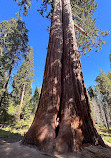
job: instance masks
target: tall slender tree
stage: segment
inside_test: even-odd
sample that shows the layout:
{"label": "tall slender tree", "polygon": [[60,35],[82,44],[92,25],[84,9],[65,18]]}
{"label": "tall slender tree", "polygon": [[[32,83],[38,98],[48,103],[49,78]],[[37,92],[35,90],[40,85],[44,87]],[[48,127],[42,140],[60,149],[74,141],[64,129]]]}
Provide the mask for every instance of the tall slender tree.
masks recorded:
{"label": "tall slender tree", "polygon": [[[68,152],[79,151],[83,144],[87,144],[87,143],[96,145],[99,144],[104,146],[104,142],[98,133],[94,125],[91,113],[90,105],[88,99],[87,92],[84,83],[80,61],[80,57],[77,45],[74,27],[74,22],[72,16],[70,0],[55,0],[54,7],[53,15],[51,24],[51,28],[49,41],[48,52],[46,62],[43,82],[39,105],[33,122],[29,130],[26,134],[23,141],[25,143],[31,144],[35,144],[40,150],[51,152],[55,150],[62,152]],[[59,130],[56,134],[56,123],[59,119]]]}
{"label": "tall slender tree", "polygon": [[40,94],[37,87],[36,88],[34,92],[34,94],[32,98],[33,107],[32,112],[35,114],[36,111],[38,106],[40,95]]}
{"label": "tall slender tree", "polygon": [[16,106],[18,103],[20,106],[18,117],[19,121],[20,119],[20,115],[23,108],[23,104],[24,105],[24,111],[26,111],[25,109],[28,108],[29,103],[32,96],[32,85],[34,73],[33,74],[34,69],[33,62],[33,51],[32,47],[28,50],[30,50],[27,56],[26,55],[26,59],[23,62],[23,63],[17,73],[14,77],[13,80],[13,85],[12,83],[13,88],[12,95],[15,101]]}
{"label": "tall slender tree", "polygon": [[27,53],[29,48],[28,43],[28,37],[27,33],[28,31],[25,26],[25,25],[26,24],[19,19],[15,19],[13,18],[7,21],[4,21],[0,23],[0,41],[1,47],[0,45],[1,50],[0,55],[0,74],[2,74],[2,76],[6,75],[6,79],[1,88],[4,90],[1,92],[0,101],[0,106],[2,105],[2,101],[4,97],[6,91],[8,87],[9,82],[13,68],[16,62],[22,58],[20,57],[25,57]]}
{"label": "tall slender tree", "polygon": [[100,124],[104,124],[104,125],[107,129],[109,127],[108,122],[107,116],[106,113],[105,107],[101,99],[102,98],[101,95],[100,90],[98,85],[95,85],[95,87],[90,87],[88,88],[88,92],[90,96],[92,104],[92,109],[94,117],[95,122],[100,125]]}
{"label": "tall slender tree", "polygon": [[97,84],[96,88],[97,87],[98,98],[99,96],[100,100],[99,98],[100,101],[102,105],[103,103],[103,107],[106,119],[107,124],[107,128],[109,128],[109,124],[111,120],[111,114],[110,116],[111,108],[111,85],[110,72],[107,76],[107,74],[105,74],[105,72],[101,70],[100,72],[100,76],[97,76],[96,80]]}

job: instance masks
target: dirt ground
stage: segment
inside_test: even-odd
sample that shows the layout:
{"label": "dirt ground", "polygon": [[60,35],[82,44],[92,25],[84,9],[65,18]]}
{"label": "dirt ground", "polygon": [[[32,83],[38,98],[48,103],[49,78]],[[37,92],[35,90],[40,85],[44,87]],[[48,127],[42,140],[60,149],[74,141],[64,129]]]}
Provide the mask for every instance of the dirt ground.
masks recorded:
{"label": "dirt ground", "polygon": [[[19,138],[0,138],[0,158],[111,158],[111,148],[103,148],[100,146],[91,146],[86,148],[80,153],[70,154],[60,155],[57,153],[56,153],[53,155],[52,155],[45,153],[41,152],[35,148],[34,147],[21,145],[21,138],[17,137]],[[111,145],[110,143],[109,145]]]}
{"label": "dirt ground", "polygon": [[80,154],[75,154],[77,153],[73,154],[63,155],[58,155],[60,154],[56,153],[53,155],[52,155],[45,153],[41,152],[36,148],[29,146],[21,145],[21,138],[18,138],[14,137],[16,138],[11,139],[13,138],[0,138],[0,158],[80,158]]}

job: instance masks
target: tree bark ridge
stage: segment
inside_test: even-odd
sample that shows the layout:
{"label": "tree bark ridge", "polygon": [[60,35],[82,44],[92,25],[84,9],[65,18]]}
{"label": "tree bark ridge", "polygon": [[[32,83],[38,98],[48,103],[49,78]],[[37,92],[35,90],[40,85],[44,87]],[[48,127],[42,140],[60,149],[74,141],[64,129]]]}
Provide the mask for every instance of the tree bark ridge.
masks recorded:
{"label": "tree bark ridge", "polygon": [[56,134],[55,133],[55,123],[57,115],[59,110],[61,93],[61,62],[63,46],[63,42],[62,23],[62,5],[61,0],[55,0],[55,5],[51,24],[51,28],[49,40],[48,51],[47,55],[45,68],[44,75],[42,90],[41,94],[38,108],[33,122],[28,132],[27,133],[24,138],[24,142],[29,144],[33,144],[37,145],[40,150],[47,151],[52,151],[54,147],[53,145],[54,143]]}
{"label": "tree bark ridge", "polygon": [[[103,146],[105,145],[102,139],[95,128],[91,114],[90,104],[89,103],[86,89],[84,83],[80,60],[80,56],[78,50],[75,33],[71,10],[70,0],[55,0],[55,4],[54,9],[51,26],[50,36],[47,56],[44,75],[42,90],[39,105],[33,122],[29,130],[24,138],[24,142],[31,144],[35,144],[40,150],[49,152],[56,151],[61,153],[68,152],[80,151],[84,143],[87,143],[95,145],[99,144]],[[56,128],[55,123],[57,117],[59,117],[60,122],[59,123],[59,131],[57,137],[55,131]]]}

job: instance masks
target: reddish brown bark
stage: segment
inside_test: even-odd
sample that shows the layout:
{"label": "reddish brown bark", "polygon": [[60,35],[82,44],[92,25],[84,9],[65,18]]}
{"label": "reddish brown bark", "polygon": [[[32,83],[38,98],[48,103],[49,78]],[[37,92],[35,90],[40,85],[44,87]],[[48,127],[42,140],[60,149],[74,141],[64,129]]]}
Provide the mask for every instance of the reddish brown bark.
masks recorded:
{"label": "reddish brown bark", "polygon": [[74,23],[72,19],[70,0],[63,0],[63,35],[64,39],[63,48],[63,56],[62,62],[63,60],[62,67],[62,83],[61,88],[62,86],[61,107],[61,123],[58,137],[56,142],[58,151],[63,152],[71,151],[71,152],[75,151],[79,151],[82,146],[83,143],[88,143],[96,145],[99,144],[104,145],[104,143],[101,138],[98,134],[95,127],[94,128],[93,118],[92,120],[90,105],[88,99],[86,88],[85,88],[83,76],[80,62],[80,58],[78,50],[77,45],[74,28]]}
{"label": "reddish brown bark", "polygon": [[[86,89],[84,83],[80,61],[80,58],[77,46],[74,28],[74,24],[72,18],[70,0],[55,0],[55,4],[51,27],[50,38],[49,42],[47,58],[46,63],[43,83],[41,95],[38,109],[35,116],[34,120],[29,130],[24,138],[24,143],[34,144],[41,150],[51,152],[55,150],[61,152],[61,153],[66,152],[71,152],[80,150],[84,143],[94,144],[95,145],[99,144],[104,146],[102,139],[98,134],[94,125],[92,117]],[[59,129],[58,133],[55,133],[56,129],[55,121],[58,116],[59,118]]]}
{"label": "reddish brown bark", "polygon": [[34,120],[27,134],[26,135],[24,140],[26,143],[33,144],[37,145],[40,150],[48,151],[52,151],[53,150],[53,146],[55,139],[56,134],[55,133],[55,123],[60,104],[61,90],[61,62],[63,46],[63,42],[62,23],[62,7],[61,0],[56,0],[55,3],[55,7],[51,24],[51,28],[49,40],[48,50],[45,68],[43,83],[41,95],[39,104]]}
{"label": "reddish brown bark", "polygon": [[25,90],[25,84],[23,84],[22,93],[20,102],[20,106],[18,116],[18,120],[20,120],[20,116],[23,103],[24,96]]}

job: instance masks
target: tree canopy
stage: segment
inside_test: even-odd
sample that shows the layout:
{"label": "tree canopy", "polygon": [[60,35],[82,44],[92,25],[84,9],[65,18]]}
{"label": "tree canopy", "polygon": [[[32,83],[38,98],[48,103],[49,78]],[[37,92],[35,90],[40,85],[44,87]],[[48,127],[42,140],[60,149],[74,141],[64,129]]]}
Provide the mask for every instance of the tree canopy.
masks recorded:
{"label": "tree canopy", "polygon": [[[21,58],[25,58],[29,50],[28,39],[28,34],[27,36],[28,30],[26,28],[25,23],[20,20],[21,19],[16,19],[12,18],[7,21],[2,21],[0,24],[0,59],[1,60],[0,65],[0,73],[3,78],[1,78],[2,83],[1,86],[2,91],[1,95],[1,99],[0,104],[2,103],[2,99],[5,92],[8,86],[8,85],[11,75],[13,68],[17,62],[17,61],[23,59]],[[4,81],[3,79],[4,77]]]}
{"label": "tree canopy", "polygon": [[[102,31],[102,29],[96,27],[96,18],[94,18],[94,13],[97,7],[97,4],[95,4],[95,0],[71,0],[72,14],[75,26],[75,29],[78,46],[81,55],[82,53],[83,55],[87,53],[93,49],[97,52],[101,49],[101,45],[104,44],[105,44],[105,41],[103,39],[103,37],[107,36],[109,33],[106,29],[106,31]],[[42,16],[46,16],[45,17],[50,19],[52,18],[52,14],[54,6],[54,0],[42,0],[40,9],[38,9],[38,10]],[[18,5],[22,7],[24,11],[24,15],[27,15],[28,11],[28,10],[31,6],[31,0],[18,0],[20,1],[14,0],[18,2]],[[50,5],[50,11],[48,5]],[[48,11],[48,15],[47,13]]]}

